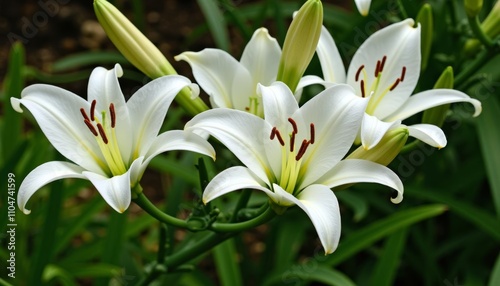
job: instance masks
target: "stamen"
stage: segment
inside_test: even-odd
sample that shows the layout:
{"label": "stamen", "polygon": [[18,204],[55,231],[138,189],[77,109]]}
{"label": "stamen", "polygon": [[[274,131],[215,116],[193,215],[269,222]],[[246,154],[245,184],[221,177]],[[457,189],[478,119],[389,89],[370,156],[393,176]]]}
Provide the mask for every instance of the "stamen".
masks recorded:
{"label": "stamen", "polygon": [[291,118],[288,118],[289,123],[292,125],[293,129],[293,133],[298,133],[298,130],[296,122]]}
{"label": "stamen", "polygon": [[360,83],[361,86],[362,98],[365,98],[365,91],[364,82],[362,79]]}
{"label": "stamen", "polygon": [[303,141],[299,150],[295,158],[297,162],[298,161],[299,161],[305,153],[307,148],[310,143],[310,141],[304,140]]}
{"label": "stamen", "polygon": [[94,121],[95,115],[96,100],[94,99],[91,104],[90,113],[90,118],[93,122]]}
{"label": "stamen", "polygon": [[310,144],[314,144],[315,140],[315,131],[314,124],[312,123],[310,123],[310,137],[311,135],[310,141],[309,139]]}
{"label": "stamen", "polygon": [[362,70],[365,66],[363,65],[361,65],[357,71],[355,77],[355,81],[357,82],[359,78],[359,76]]}
{"label": "stamen", "polygon": [[84,121],[84,122],[92,133],[93,133],[93,135],[97,137],[98,135],[98,133],[94,126],[91,123],[89,119],[88,121],[87,117]]}
{"label": "stamen", "polygon": [[382,72],[385,65],[385,63],[387,58],[388,57],[384,55],[384,58],[383,56],[382,60],[379,72]]}
{"label": "stamen", "polygon": [[395,89],[399,83],[400,82],[400,78],[398,78],[394,83],[389,90],[391,91]]}
{"label": "stamen", "polygon": [[97,125],[99,133],[100,134],[102,139],[105,144],[108,144],[108,140],[103,128],[101,124],[99,122]]}
{"label": "stamen", "polygon": [[115,128],[116,120],[116,116],[115,112],[114,105],[112,102],[109,107],[111,120],[111,128]]}
{"label": "stamen", "polygon": [[374,76],[377,77],[378,77],[378,75],[380,71],[381,63],[379,59],[377,62],[377,63]]}
{"label": "stamen", "polygon": [[291,136],[290,137],[290,152],[293,152],[294,151],[295,137],[296,132],[292,132]]}
{"label": "stamen", "polygon": [[245,107],[245,111],[250,111],[250,108],[249,107]]}
{"label": "stamen", "polygon": [[401,77],[400,78],[402,83],[404,80],[404,79],[406,71],[406,67],[404,66],[403,65],[402,72]]}
{"label": "stamen", "polygon": [[87,114],[86,113],[84,108],[80,108],[80,111],[82,115],[84,118],[84,120],[90,121],[90,120]]}
{"label": "stamen", "polygon": [[273,140],[275,137],[277,129],[278,128],[274,127],[273,128],[270,135],[270,140]]}
{"label": "stamen", "polygon": [[276,129],[276,126],[275,129],[275,133],[276,137],[281,145],[284,146],[285,146],[285,143],[279,131],[279,130]]}

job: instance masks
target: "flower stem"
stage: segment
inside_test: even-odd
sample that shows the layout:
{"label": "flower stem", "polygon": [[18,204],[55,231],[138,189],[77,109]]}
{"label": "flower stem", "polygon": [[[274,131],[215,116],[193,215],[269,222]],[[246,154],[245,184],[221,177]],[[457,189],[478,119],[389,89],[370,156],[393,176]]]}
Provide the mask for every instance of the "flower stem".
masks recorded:
{"label": "flower stem", "polygon": [[256,217],[249,220],[243,222],[233,223],[221,223],[215,222],[211,225],[210,229],[211,229],[217,232],[238,232],[246,230],[257,226],[267,222],[268,221],[273,218],[276,214],[268,204],[267,204],[262,207],[260,212]]}
{"label": "flower stem", "polygon": [[468,21],[471,28],[477,38],[485,47],[490,48],[494,46],[494,42],[486,34],[481,27],[481,25],[477,16],[477,15],[474,17],[468,17]]}
{"label": "flower stem", "polygon": [[145,211],[153,217],[162,222],[166,224],[183,228],[188,228],[188,225],[186,221],[173,217],[165,213],[160,210],[149,201],[142,191],[141,193],[137,194],[137,197],[132,200]]}
{"label": "flower stem", "polygon": [[478,70],[489,61],[491,60],[492,55],[494,55],[496,49],[492,48],[493,49],[486,50],[481,53],[472,63],[467,65],[455,78],[454,83],[457,89],[461,90],[462,86],[464,83],[466,81]]}

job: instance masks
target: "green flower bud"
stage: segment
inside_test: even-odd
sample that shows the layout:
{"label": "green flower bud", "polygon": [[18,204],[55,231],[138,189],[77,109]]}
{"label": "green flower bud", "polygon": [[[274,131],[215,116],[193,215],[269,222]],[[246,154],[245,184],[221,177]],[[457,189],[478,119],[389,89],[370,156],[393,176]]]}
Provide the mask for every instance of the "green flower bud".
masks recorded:
{"label": "green flower bud", "polygon": [[[114,6],[105,0],[94,0],[94,7],[95,13],[100,23],[108,36],[117,48],[133,65],[150,78],[156,78],[167,75],[176,75],[177,73],[170,63],[152,42],[143,34]],[[194,115],[199,113],[208,109],[205,103],[199,98],[191,98],[191,93],[188,88],[183,88],[175,100],[190,113]]]}
{"label": "green flower bud", "polygon": [[[493,8],[485,19],[481,24],[481,28],[486,35],[491,39],[493,39],[500,35],[500,1],[497,1]],[[468,39],[465,44],[465,51],[468,56],[474,56],[480,48],[481,44],[479,40],[475,39]]]}
{"label": "green flower bud", "polygon": [[311,60],[315,52],[320,36],[323,18],[323,8],[320,0],[308,0],[299,10],[293,20],[287,32],[280,61],[277,80],[283,82],[288,85],[291,90],[294,91]]}
{"label": "green flower bud", "polygon": [[433,36],[433,22],[432,7],[427,3],[422,6],[416,18],[417,23],[420,23],[421,27],[421,71],[424,71],[426,69],[431,48],[432,44]]}
{"label": "green flower bud", "polygon": [[409,132],[406,126],[402,125],[402,126],[392,129],[387,132],[379,143],[374,147],[368,150],[367,150],[362,146],[359,147],[350,154],[346,159],[359,159],[368,160],[385,166],[389,165],[400,152],[406,143],[409,136]]}
{"label": "green flower bud", "polygon": [[483,5],[483,0],[464,0],[464,3],[465,11],[468,17],[472,18],[477,16],[481,10]]}
{"label": "green flower bud", "polygon": [[[443,105],[434,107],[430,109],[424,111],[422,119],[422,123],[426,123],[435,125],[441,127],[446,119],[447,113],[450,107],[450,104],[445,104]],[[452,89],[454,84],[454,77],[453,68],[449,65],[443,72],[435,84],[433,89],[441,88]]]}

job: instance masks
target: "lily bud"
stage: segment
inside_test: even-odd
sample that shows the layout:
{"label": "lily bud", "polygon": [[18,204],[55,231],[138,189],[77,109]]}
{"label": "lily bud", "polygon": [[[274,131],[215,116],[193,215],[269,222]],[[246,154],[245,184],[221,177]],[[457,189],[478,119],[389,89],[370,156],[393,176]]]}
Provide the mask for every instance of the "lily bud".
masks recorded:
{"label": "lily bud", "polygon": [[[481,28],[486,35],[491,39],[493,39],[500,35],[500,1],[497,1],[493,8],[485,19],[481,24]],[[471,39],[465,42],[465,50],[467,54],[471,56],[475,54],[479,49],[481,47],[481,43],[476,39]]]}
{"label": "lily bud", "polygon": [[433,34],[433,22],[432,7],[427,3],[422,6],[416,18],[417,23],[419,23],[421,27],[421,71],[425,71],[428,61],[432,44]]}
{"label": "lily bud", "polygon": [[464,5],[465,11],[468,17],[472,18],[477,16],[481,10],[483,5],[483,0],[464,0]]}
{"label": "lily bud", "polygon": [[[450,104],[446,104],[438,106],[429,109],[424,111],[422,119],[422,123],[426,123],[435,125],[441,127],[443,124],[447,115],[448,109],[449,111]],[[454,84],[454,77],[453,68],[449,65],[443,72],[435,84],[433,89],[442,89],[440,88],[452,89]]]}
{"label": "lily bud", "polygon": [[[99,21],[108,36],[120,52],[137,68],[146,75],[153,79],[167,75],[176,75],[177,73],[170,63],[152,42],[143,34],[115,7],[105,0],[94,0],[94,10]],[[185,87],[175,99],[184,108],[190,113],[194,115],[199,113],[208,109],[205,103],[199,98],[195,96]]]}
{"label": "lily bud", "polygon": [[315,52],[321,32],[323,17],[323,8],[320,0],[308,0],[299,10],[293,20],[287,32],[284,43],[283,50],[280,61],[277,80],[285,83],[294,92],[300,80],[311,60]]}
{"label": "lily bud", "polygon": [[346,159],[359,159],[368,160],[385,166],[389,165],[400,152],[406,143],[409,136],[409,132],[406,126],[402,125],[398,127],[388,131],[377,145],[371,149],[367,150],[362,146],[359,147],[350,154]]}

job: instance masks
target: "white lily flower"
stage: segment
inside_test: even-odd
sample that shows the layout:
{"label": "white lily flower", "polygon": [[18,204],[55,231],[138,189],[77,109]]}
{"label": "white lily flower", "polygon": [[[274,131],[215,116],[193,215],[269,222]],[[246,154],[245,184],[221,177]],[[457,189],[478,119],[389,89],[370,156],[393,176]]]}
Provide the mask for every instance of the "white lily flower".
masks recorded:
{"label": "white lily flower", "polygon": [[[282,51],[276,39],[270,36],[266,28],[259,28],[255,32],[243,51],[240,61],[238,61],[225,51],[218,49],[207,48],[199,52],[184,52],[174,58],[178,61],[183,60],[190,64],[194,77],[203,90],[209,95],[212,108],[224,107],[246,111],[261,116],[263,115],[261,100],[260,96],[256,93],[257,84],[269,85],[276,81]],[[299,99],[303,86],[321,82],[320,78],[313,76],[306,76],[301,79],[297,88],[296,97]]]}
{"label": "white lily flower", "polygon": [[389,186],[398,192],[398,196],[392,200],[397,203],[402,200],[403,186],[397,175],[386,167],[369,161],[354,159],[341,160],[349,150],[356,136],[367,103],[366,99],[356,97],[352,88],[346,85],[338,85],[327,89],[310,100],[300,108],[289,88],[281,82],[277,82],[269,87],[258,85],[258,91],[262,96],[264,112],[264,119],[249,113],[231,109],[213,109],[199,114],[185,125],[187,130],[201,130],[213,136],[228,148],[245,166],[232,167],[218,174],[206,187],[202,198],[205,203],[225,194],[239,189],[250,188],[265,192],[275,205],[285,208],[295,204],[305,211],[313,223],[326,253],[332,253],[337,247],[340,236],[340,214],[337,200],[330,188],[351,183],[366,182],[374,182]]}
{"label": "white lily flower", "polygon": [[27,202],[34,193],[49,182],[65,178],[78,178],[90,180],[105,200],[112,208],[121,213],[127,209],[131,201],[131,188],[137,185],[151,159],[160,153],[171,150],[188,150],[215,157],[214,150],[206,140],[194,134],[189,134],[181,130],[173,130],[158,135],[170,104],[178,92],[185,87],[190,87],[195,97],[199,91],[198,86],[181,76],[165,76],[152,81],[140,89],[126,102],[119,85],[118,79],[123,73],[118,63],[111,71],[100,67],[94,69],[89,79],[88,92],[88,101],[66,90],[54,86],[41,84],[32,85],[24,89],[20,99],[11,97],[11,104],[16,111],[23,112],[21,104],[30,111],[51,143],[61,154],[74,163],[57,161],[44,163],[29,173],[20,186],[18,194],[18,206],[27,215],[31,211],[25,208]]}
{"label": "white lily flower", "polygon": [[[374,33],[359,47],[351,62],[346,76],[340,55],[332,37],[324,26],[317,49],[325,81],[332,83],[347,83],[355,89],[358,96],[370,98],[362,124],[360,139],[363,146],[368,149],[377,145],[386,132],[401,125],[401,121],[417,113],[433,107],[449,103],[464,102],[471,103],[475,109],[474,117],[481,113],[481,103],[462,92],[450,89],[437,89],[429,90],[410,96],[417,85],[420,72],[421,55],[420,50],[420,26],[414,27],[412,18],[393,24]],[[438,127],[430,124],[408,125],[409,135],[435,147],[442,148],[447,144],[443,131]]]}
{"label": "white lily flower", "polygon": [[358,10],[362,16],[367,16],[369,12],[369,9],[371,4],[371,0],[356,0],[354,1]]}

